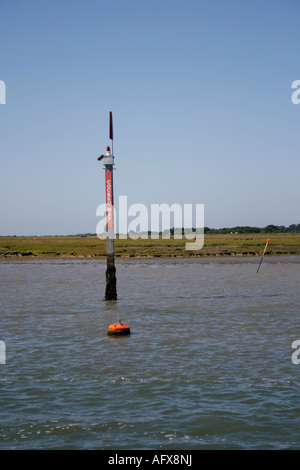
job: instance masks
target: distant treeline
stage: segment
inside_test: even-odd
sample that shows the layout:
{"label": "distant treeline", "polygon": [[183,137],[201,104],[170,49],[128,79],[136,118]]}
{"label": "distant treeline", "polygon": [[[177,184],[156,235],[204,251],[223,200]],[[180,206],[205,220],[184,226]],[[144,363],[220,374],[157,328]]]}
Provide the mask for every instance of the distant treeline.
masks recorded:
{"label": "distant treeline", "polygon": [[[287,227],[282,225],[279,226],[270,224],[264,227],[239,226],[223,228],[218,229],[206,227],[204,227],[204,234],[240,234],[263,233],[300,233],[300,224],[293,224]],[[141,233],[150,237],[152,233],[161,236],[166,233],[170,233],[170,235],[178,234],[182,234],[182,235],[194,232],[197,230],[194,228],[190,229],[178,228],[171,228],[170,231],[166,230],[163,232],[152,232],[150,231]],[[91,235],[96,236],[96,234],[88,233],[83,234],[79,234],[76,236],[86,237]]]}
{"label": "distant treeline", "polygon": [[288,227],[281,225],[280,226],[274,225],[268,225],[262,228],[258,227],[244,226],[238,226],[230,228],[225,228],[215,229],[207,227],[204,227],[204,233],[209,234],[221,234],[240,233],[238,234],[247,233],[300,233],[300,224],[293,224]]}
{"label": "distant treeline", "polygon": [[[218,229],[206,227],[204,227],[204,234],[233,234],[237,233],[240,234],[263,233],[300,233],[300,224],[293,224],[287,227],[282,225],[278,226],[272,224],[265,227],[242,226],[228,227]],[[170,231],[171,235],[174,235],[174,232],[179,232],[182,230],[182,234],[184,234],[184,229],[172,229]],[[185,231],[188,232],[195,231],[195,228]]]}

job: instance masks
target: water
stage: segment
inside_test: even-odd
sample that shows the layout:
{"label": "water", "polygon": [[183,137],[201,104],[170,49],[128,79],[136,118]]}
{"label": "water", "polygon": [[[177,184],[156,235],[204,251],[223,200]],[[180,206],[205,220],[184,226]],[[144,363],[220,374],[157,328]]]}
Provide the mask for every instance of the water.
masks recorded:
{"label": "water", "polygon": [[[83,260],[61,261],[5,261],[0,264],[0,339],[6,344],[6,364],[0,364],[0,449],[109,449],[162,450],[207,449],[299,449],[300,415],[300,366],[292,362],[292,341],[300,339],[300,304],[299,297],[300,257],[265,258],[258,275],[256,271],[259,262],[258,258],[199,260],[117,261],[118,302],[104,302],[106,261]],[[132,335],[122,338],[107,337],[107,326],[120,318],[130,326]]]}

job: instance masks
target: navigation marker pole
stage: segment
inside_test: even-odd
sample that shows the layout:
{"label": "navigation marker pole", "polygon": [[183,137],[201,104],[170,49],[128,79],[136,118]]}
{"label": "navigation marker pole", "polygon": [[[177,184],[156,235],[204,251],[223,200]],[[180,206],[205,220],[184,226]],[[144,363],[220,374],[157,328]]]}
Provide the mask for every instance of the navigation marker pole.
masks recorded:
{"label": "navigation marker pole", "polygon": [[[113,150],[112,153],[108,145],[106,151],[106,155],[101,155],[98,159],[99,161],[103,159],[105,170],[106,203],[106,229],[107,235],[106,239],[107,255],[106,285],[105,300],[117,300],[116,279],[116,271],[114,261],[114,229],[113,206],[113,171],[114,161]],[[113,142],[113,129],[112,112],[109,113],[109,137]]]}
{"label": "navigation marker pole", "polygon": [[257,272],[257,274],[262,263],[265,252],[267,248],[267,246],[269,242],[269,238],[268,237],[263,253],[258,267]]}

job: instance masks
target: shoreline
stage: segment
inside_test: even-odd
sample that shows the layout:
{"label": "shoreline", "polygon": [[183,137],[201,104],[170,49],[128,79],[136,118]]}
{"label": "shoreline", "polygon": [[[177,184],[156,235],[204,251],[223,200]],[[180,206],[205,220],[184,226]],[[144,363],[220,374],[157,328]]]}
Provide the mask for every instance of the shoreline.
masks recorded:
{"label": "shoreline", "polygon": [[[185,257],[162,257],[158,258],[152,257],[120,257],[115,260],[116,267],[124,265],[135,265],[142,264],[146,266],[149,265],[162,264],[177,265],[191,264],[208,265],[214,264],[225,265],[236,265],[249,264],[257,267],[259,263],[260,259],[254,256],[238,256],[234,257],[230,256],[210,256],[205,257],[195,257],[191,258]],[[49,258],[39,257],[14,258],[0,258],[0,265],[12,264],[17,265],[36,264],[52,264],[57,265],[61,264],[84,263],[95,263],[101,266],[106,266],[106,259],[102,258],[72,257],[74,258],[66,257]],[[300,264],[300,255],[271,255],[263,259],[263,264],[269,265],[276,264]]]}
{"label": "shoreline", "polygon": [[[220,259],[224,258],[231,259],[259,259],[262,255],[268,236],[270,240],[264,258],[300,255],[300,233],[278,234],[267,234],[204,235],[204,246],[199,250],[186,251],[185,244],[188,240],[171,238],[167,239],[129,239],[115,239],[115,259],[143,259]],[[96,236],[92,235],[84,236],[77,235],[71,236],[15,237],[0,237],[0,261],[9,260],[40,259],[106,259],[106,240],[101,240]]]}

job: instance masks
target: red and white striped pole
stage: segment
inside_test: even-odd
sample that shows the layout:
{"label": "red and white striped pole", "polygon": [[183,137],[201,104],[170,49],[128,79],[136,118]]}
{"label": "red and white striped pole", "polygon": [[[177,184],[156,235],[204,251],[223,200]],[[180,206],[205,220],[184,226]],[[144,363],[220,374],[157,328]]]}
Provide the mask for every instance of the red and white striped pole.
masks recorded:
{"label": "red and white striped pole", "polygon": [[[113,213],[113,173],[112,164],[105,163],[105,177],[106,199],[106,228],[109,235],[112,229],[113,230],[114,226]],[[113,158],[110,151],[109,145],[106,150],[106,160]]]}
{"label": "red and white striped pole", "polygon": [[[114,216],[113,205],[114,201],[113,196],[113,175],[114,157],[109,146],[106,149],[106,156],[102,155],[97,159],[99,160],[103,159],[105,170],[105,180],[106,202],[106,212],[107,250],[107,259],[106,282],[105,300],[117,300],[116,277],[116,271],[114,261]],[[109,137],[113,142],[113,129],[112,114],[110,111],[109,120]]]}

